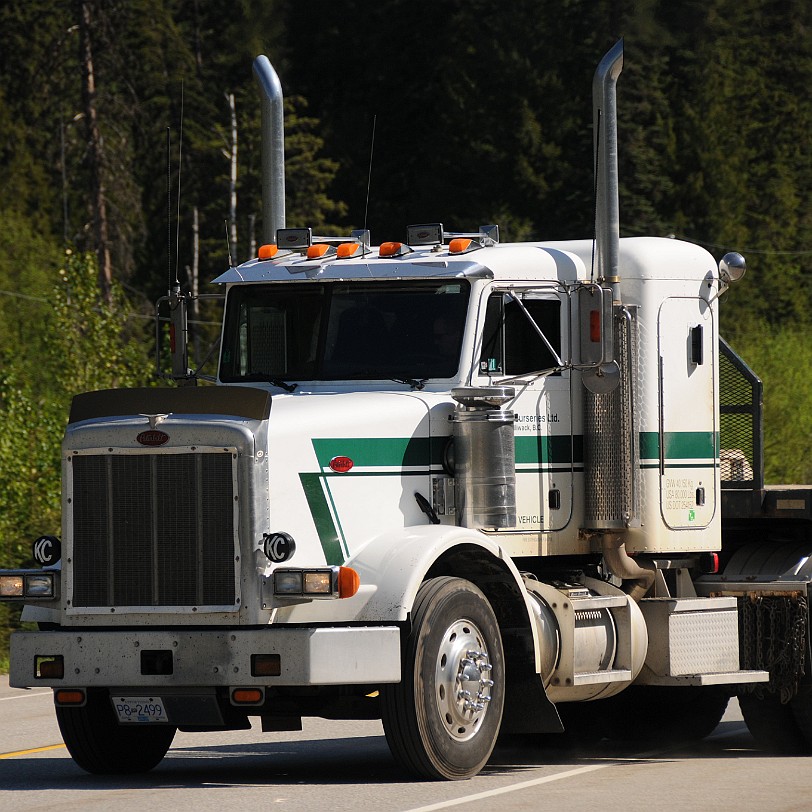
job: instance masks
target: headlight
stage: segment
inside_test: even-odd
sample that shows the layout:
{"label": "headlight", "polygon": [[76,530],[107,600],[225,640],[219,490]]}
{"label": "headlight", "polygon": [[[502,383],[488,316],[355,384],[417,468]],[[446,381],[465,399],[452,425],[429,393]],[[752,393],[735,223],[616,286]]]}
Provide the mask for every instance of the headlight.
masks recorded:
{"label": "headlight", "polygon": [[25,593],[26,597],[49,598],[54,598],[54,581],[52,573],[42,573],[34,575],[25,575]]}
{"label": "headlight", "polygon": [[333,578],[333,573],[330,571],[317,571],[313,572],[304,572],[304,588],[303,590],[305,594],[330,594],[333,590],[332,586]]}
{"label": "headlight", "polygon": [[54,571],[28,570],[9,571],[0,571],[0,600],[53,600],[57,597],[58,585],[58,573]]}
{"label": "headlight", "polygon": [[19,598],[23,597],[24,581],[22,574],[0,574],[0,598]]}
{"label": "headlight", "polygon": [[302,595],[303,572],[300,570],[276,570],[273,575],[274,583],[274,593],[278,595]]}
{"label": "headlight", "polygon": [[288,597],[311,598],[343,598],[352,597],[358,590],[360,583],[358,574],[349,567],[331,566],[333,567],[306,569],[276,569],[273,574],[273,590],[276,597],[283,598]]}

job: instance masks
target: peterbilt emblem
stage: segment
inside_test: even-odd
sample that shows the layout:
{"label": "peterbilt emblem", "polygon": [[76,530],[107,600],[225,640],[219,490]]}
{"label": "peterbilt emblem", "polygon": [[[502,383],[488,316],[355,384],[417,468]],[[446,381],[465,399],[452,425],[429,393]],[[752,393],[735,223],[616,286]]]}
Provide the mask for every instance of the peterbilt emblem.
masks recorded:
{"label": "peterbilt emblem", "polygon": [[340,455],[330,459],[329,466],[332,471],[339,473],[346,473],[353,467],[354,463],[352,459],[344,455]]}
{"label": "peterbilt emblem", "polygon": [[140,444],[153,447],[165,444],[169,439],[169,435],[162,431],[150,429],[142,432],[137,435],[136,439]]}

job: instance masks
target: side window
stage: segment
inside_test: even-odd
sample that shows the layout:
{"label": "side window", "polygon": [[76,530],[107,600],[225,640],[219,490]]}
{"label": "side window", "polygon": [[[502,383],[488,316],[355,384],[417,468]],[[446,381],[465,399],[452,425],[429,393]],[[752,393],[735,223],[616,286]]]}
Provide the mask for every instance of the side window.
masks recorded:
{"label": "side window", "polygon": [[[490,296],[486,306],[486,313],[480,362],[480,374],[502,375],[511,376],[548,369],[557,366],[556,360],[520,307],[509,295],[496,293]],[[561,351],[561,305],[558,298],[526,298],[522,302],[536,324],[559,355]]]}

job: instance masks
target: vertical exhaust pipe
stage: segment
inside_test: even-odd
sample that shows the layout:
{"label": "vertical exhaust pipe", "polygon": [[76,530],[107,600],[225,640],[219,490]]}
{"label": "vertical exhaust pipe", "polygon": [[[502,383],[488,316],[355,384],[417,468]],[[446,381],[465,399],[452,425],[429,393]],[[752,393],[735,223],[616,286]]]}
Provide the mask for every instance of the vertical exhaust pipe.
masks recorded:
{"label": "vertical exhaust pipe", "polygon": [[599,64],[593,77],[593,135],[596,194],[596,223],[597,267],[599,281],[610,284],[615,302],[620,302],[618,154],[616,85],[623,66],[623,40],[621,39],[608,51]]}
{"label": "vertical exhaust pipe", "polygon": [[615,362],[619,371],[619,383],[615,389],[605,392],[586,389],[584,404],[584,452],[586,525],[601,536],[604,562],[608,570],[624,580],[624,588],[636,602],[649,590],[654,578],[652,567],[640,565],[626,554],[624,536],[626,529],[639,523],[639,473],[637,415],[634,406],[635,399],[638,339],[636,321],[621,301],[617,109],[616,85],[623,66],[623,41],[619,40],[605,55],[596,69],[593,80],[593,100],[597,276],[600,283],[611,288],[615,314],[608,328],[614,331]]}
{"label": "vertical exhaust pipe", "polygon": [[253,68],[262,93],[261,117],[262,125],[262,199],[263,243],[275,243],[277,230],[285,227],[284,115],[282,90],[280,81],[276,72],[266,56],[260,55],[254,60]]}

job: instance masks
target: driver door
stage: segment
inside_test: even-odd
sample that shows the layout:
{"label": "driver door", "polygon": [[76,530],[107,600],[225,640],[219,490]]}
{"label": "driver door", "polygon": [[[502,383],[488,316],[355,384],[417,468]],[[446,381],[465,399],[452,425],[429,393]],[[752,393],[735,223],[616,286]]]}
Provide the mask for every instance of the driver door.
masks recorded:
{"label": "driver door", "polygon": [[[476,385],[509,385],[516,389],[516,399],[505,406],[515,411],[516,481],[517,520],[515,528],[501,532],[535,533],[562,530],[569,522],[572,514],[575,447],[572,434],[570,371],[558,368],[560,359],[567,356],[569,308],[567,295],[558,287],[552,285],[544,288],[492,287],[486,291],[479,363],[473,379]],[[546,338],[546,343],[539,334],[540,330]]]}

